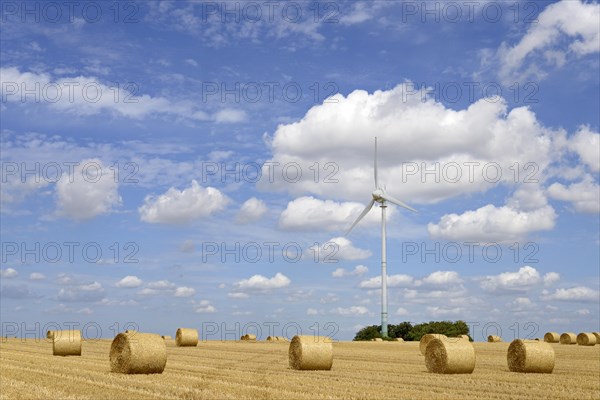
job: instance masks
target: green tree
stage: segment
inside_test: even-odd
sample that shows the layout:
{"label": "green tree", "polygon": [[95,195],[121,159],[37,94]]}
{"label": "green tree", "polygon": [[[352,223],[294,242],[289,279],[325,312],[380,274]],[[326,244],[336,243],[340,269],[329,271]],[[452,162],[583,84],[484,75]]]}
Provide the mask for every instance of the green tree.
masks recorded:
{"label": "green tree", "polygon": [[419,341],[423,335],[431,333],[443,334],[450,337],[456,337],[460,335],[469,333],[468,325],[463,321],[458,321],[454,322],[450,321],[433,321],[426,323],[418,324],[414,326],[408,335],[409,340]]}
{"label": "green tree", "polygon": [[375,338],[381,338],[381,326],[373,325],[372,326],[368,326],[363,328],[357,332],[355,336],[354,341],[368,341]]}
{"label": "green tree", "polygon": [[[423,335],[430,333],[436,333],[443,334],[449,337],[455,337],[469,333],[468,325],[463,321],[460,320],[455,322],[449,321],[431,321],[426,323],[418,324],[413,326],[410,322],[402,322],[397,325],[388,324],[388,339],[401,338],[412,341],[419,341]],[[356,341],[368,341],[375,338],[381,338],[381,325],[372,325],[363,328],[357,332],[353,340]]]}
{"label": "green tree", "polygon": [[412,329],[412,324],[409,322],[401,322],[400,324],[396,325],[389,325],[388,328],[388,334],[390,338],[401,338],[405,340],[408,340],[408,335]]}

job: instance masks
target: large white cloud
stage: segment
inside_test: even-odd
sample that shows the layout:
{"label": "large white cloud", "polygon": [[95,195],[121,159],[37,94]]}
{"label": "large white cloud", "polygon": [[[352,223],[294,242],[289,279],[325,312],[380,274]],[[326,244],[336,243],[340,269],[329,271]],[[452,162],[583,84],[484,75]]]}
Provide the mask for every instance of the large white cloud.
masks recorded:
{"label": "large white cloud", "polygon": [[489,204],[474,211],[467,211],[462,214],[447,214],[441,217],[439,223],[429,223],[427,228],[430,235],[434,238],[449,240],[508,243],[526,237],[529,233],[546,230],[550,230],[554,227],[556,216],[554,209],[549,205],[533,211],[520,211],[508,206],[497,207]]}
{"label": "large white cloud", "polygon": [[568,145],[569,149],[578,154],[579,158],[590,168],[592,172],[600,172],[600,133],[592,131],[589,127],[585,126],[579,129],[569,140],[569,144]]}
{"label": "large white cloud", "polygon": [[154,196],[147,196],[142,206],[138,209],[142,220],[150,223],[183,224],[195,219],[206,217],[216,212],[223,210],[230,201],[222,192],[215,188],[211,187],[204,188],[197,183],[197,181],[193,180],[190,187],[180,191],[172,187],[166,192],[158,197]]}
{"label": "large white cloud", "polygon": [[555,65],[562,66],[568,57],[573,55],[578,57],[600,51],[600,32],[598,28],[598,21],[600,17],[600,6],[593,2],[583,2],[579,0],[564,0],[549,5],[538,15],[535,23],[530,24],[530,28],[517,44],[511,46],[505,43],[497,50],[496,58],[500,65],[496,67],[501,78],[508,83],[512,83],[516,80],[524,81],[529,78],[543,78],[546,73],[542,68]]}
{"label": "large white cloud", "polygon": [[[329,102],[312,107],[301,120],[293,123],[280,125],[272,137],[272,162],[279,162],[281,168],[288,163],[297,163],[302,167],[303,175],[299,181],[281,178],[282,173],[275,173],[273,183],[262,179],[258,186],[274,190],[286,190],[292,194],[305,195],[309,193],[326,198],[367,203],[374,188],[373,167],[373,137],[379,138],[379,180],[391,194],[409,203],[433,203],[457,196],[484,192],[501,184],[515,186],[522,183],[524,176],[515,179],[514,164],[518,162],[522,172],[526,163],[534,163],[538,170],[535,178],[543,180],[546,168],[556,157],[553,138],[559,134],[543,127],[529,108],[520,107],[509,110],[504,99],[480,99],[465,109],[453,110],[429,97],[422,101],[420,91],[416,95],[410,82],[388,90],[370,93],[358,89],[345,96],[337,95]],[[263,176],[267,176],[276,164],[265,164]],[[319,180],[314,178],[315,162],[320,170]],[[428,175],[425,169],[437,172]]]}
{"label": "large white cloud", "polygon": [[291,280],[286,276],[279,272],[271,278],[269,278],[259,274],[253,276],[247,279],[240,280],[233,285],[233,290],[229,293],[229,297],[236,298],[246,298],[251,293],[266,293],[270,291],[287,287],[291,284]]}
{"label": "large white cloud", "polygon": [[[304,196],[293,200],[288,203],[287,208],[280,214],[279,225],[281,229],[292,230],[337,231],[342,232],[349,228],[364,209],[366,204],[351,202],[338,202],[330,200],[322,200],[309,196]],[[381,221],[381,214],[377,212],[377,208],[370,211],[360,223],[373,225]],[[390,209],[392,216],[393,211]]]}
{"label": "large white cloud", "polygon": [[[139,88],[126,86],[116,87],[103,83],[101,79],[91,76],[76,76],[59,78],[48,73],[38,73],[22,71],[15,67],[0,68],[0,72],[3,103],[7,102],[18,103],[35,102],[32,93],[26,96],[22,88],[26,88],[38,94],[39,103],[47,105],[51,110],[84,116],[94,115],[105,112],[128,118],[139,119],[159,115],[171,115],[178,118],[203,121],[213,121],[217,123],[236,123],[243,122],[247,117],[245,111],[229,108],[209,112],[208,107],[201,108],[197,107],[198,102],[170,99],[163,97],[154,97],[146,94],[140,95],[136,93]],[[202,105],[207,106],[206,101]]]}
{"label": "large white cloud", "polygon": [[56,184],[56,190],[58,214],[76,220],[88,220],[100,215],[109,213],[117,206],[121,204],[121,198],[118,193],[118,181],[108,167],[98,159],[89,159],[81,161],[74,169],[72,175],[66,172]]}
{"label": "large white cloud", "polygon": [[573,183],[567,186],[560,183],[554,183],[550,185],[547,191],[549,196],[555,199],[572,203],[576,211],[586,213],[600,213],[600,187],[590,175],[586,175],[581,182]]}
{"label": "large white cloud", "polygon": [[542,282],[542,278],[539,273],[535,268],[529,266],[525,266],[514,272],[505,272],[498,275],[487,276],[480,279],[480,285],[482,289],[491,292],[497,292],[526,291],[538,285]]}
{"label": "large white cloud", "polygon": [[345,237],[334,237],[317,247],[315,246],[310,247],[308,252],[306,252],[306,257],[316,259],[326,263],[331,263],[344,260],[359,260],[369,258],[372,254],[370,250],[355,247],[351,241]]}
{"label": "large white cloud", "polygon": [[598,303],[600,300],[600,293],[596,290],[583,286],[576,286],[578,287],[566,288],[568,289],[562,288],[556,289],[554,293],[546,294],[542,299],[549,300],[570,301],[593,302]]}
{"label": "large white cloud", "polygon": [[458,285],[462,283],[462,280],[459,275],[457,271],[435,271],[418,282],[419,285],[444,286]]}

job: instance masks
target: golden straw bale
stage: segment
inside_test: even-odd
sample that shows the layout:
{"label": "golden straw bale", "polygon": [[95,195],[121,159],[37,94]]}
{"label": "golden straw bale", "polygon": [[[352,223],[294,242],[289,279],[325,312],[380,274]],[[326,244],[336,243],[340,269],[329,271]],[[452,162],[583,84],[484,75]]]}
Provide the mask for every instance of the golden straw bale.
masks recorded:
{"label": "golden straw bale", "polygon": [[82,346],[81,331],[77,330],[58,330],[52,331],[53,355],[58,356],[80,356],[82,351]]}
{"label": "golden straw bale", "polygon": [[429,372],[444,374],[459,374],[472,373],[475,367],[476,359],[475,350],[471,342],[463,339],[459,340],[452,340],[445,337],[441,338],[434,338],[428,341],[425,353],[425,363]]}
{"label": "golden straw bale", "polygon": [[496,335],[489,335],[487,339],[488,342],[494,343],[498,342],[502,342],[502,338],[500,336]]}
{"label": "golden straw bale", "polygon": [[163,338],[157,334],[136,332],[131,331],[128,333],[120,333],[114,339],[111,345],[109,357],[110,361],[111,372],[130,374],[149,374],[162,373],[166,365],[167,359],[167,354],[166,345]]}
{"label": "golden straw bale", "polygon": [[535,340],[525,340],[517,339],[510,343],[507,353],[507,361],[509,370],[513,372],[530,373],[552,373],[555,363],[555,353],[553,348],[549,343]]}
{"label": "golden straw bale", "polygon": [[544,336],[544,341],[548,343],[559,343],[560,338],[560,334],[556,332],[547,332]]}
{"label": "golden straw bale", "polygon": [[192,328],[179,328],[176,332],[176,345],[182,347],[197,346],[198,342],[199,335],[197,330]]}
{"label": "golden straw bale", "polygon": [[293,337],[289,347],[289,364],[292,369],[301,370],[330,370],[333,363],[333,345],[329,338],[321,336],[300,336],[298,335]]}
{"label": "golden straw bale", "polygon": [[572,344],[572,345],[576,344],[577,340],[577,336],[573,333],[568,332],[560,335],[560,339],[559,340],[560,344]]}
{"label": "golden straw bale", "polygon": [[577,344],[581,346],[594,346],[596,343],[596,337],[593,333],[589,333],[583,332],[577,335],[576,340]]}
{"label": "golden straw bale", "polygon": [[428,344],[431,340],[436,339],[446,338],[446,336],[442,334],[427,334],[423,335],[420,341],[419,346],[420,353],[425,356],[425,351]]}

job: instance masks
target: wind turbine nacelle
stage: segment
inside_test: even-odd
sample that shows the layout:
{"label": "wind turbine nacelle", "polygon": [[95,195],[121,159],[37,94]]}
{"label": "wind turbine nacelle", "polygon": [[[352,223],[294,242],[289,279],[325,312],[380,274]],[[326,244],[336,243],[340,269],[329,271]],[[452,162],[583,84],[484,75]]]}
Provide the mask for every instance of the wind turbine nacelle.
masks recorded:
{"label": "wind turbine nacelle", "polygon": [[380,189],[377,189],[372,192],[372,196],[375,201],[379,202],[383,202],[384,200],[383,195],[384,197],[384,191]]}

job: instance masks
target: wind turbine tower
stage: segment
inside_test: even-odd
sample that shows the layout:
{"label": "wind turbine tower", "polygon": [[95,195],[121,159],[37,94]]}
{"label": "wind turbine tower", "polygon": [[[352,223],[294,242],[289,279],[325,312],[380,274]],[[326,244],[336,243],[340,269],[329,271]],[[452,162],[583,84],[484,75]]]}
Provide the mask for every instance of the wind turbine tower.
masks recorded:
{"label": "wind turbine tower", "polygon": [[381,302],[382,308],[381,317],[382,321],[381,326],[382,326],[381,333],[383,337],[388,337],[388,318],[387,295],[387,262],[386,239],[386,202],[389,202],[416,213],[416,210],[399,200],[393,197],[387,193],[385,185],[380,186],[378,179],[378,162],[377,137],[375,137],[374,173],[375,189],[371,194],[372,199],[349,229],[346,231],[345,235],[348,235],[352,230],[369,212],[376,202],[378,203],[382,213],[381,226],[381,237],[382,241],[381,248],[381,283],[382,287],[381,294]]}

